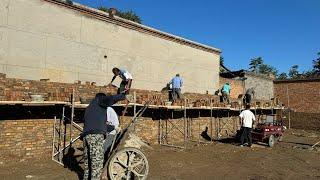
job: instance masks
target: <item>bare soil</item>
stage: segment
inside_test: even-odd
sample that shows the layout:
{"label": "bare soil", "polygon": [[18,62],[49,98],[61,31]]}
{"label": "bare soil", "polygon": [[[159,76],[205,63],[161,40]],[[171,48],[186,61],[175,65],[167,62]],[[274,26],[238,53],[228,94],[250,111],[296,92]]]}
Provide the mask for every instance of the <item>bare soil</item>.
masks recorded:
{"label": "bare soil", "polygon": [[[260,180],[271,179],[282,180],[303,179],[307,180],[320,179],[320,148],[310,149],[311,145],[320,140],[320,133],[316,132],[297,130],[291,130],[286,132],[283,142],[276,144],[274,148],[269,148],[262,144],[256,145],[252,148],[237,146],[230,141],[216,142],[209,144],[194,144],[186,150],[181,150],[158,146],[154,146],[152,151],[146,151],[150,166],[150,174],[148,179],[154,180],[167,179],[171,180],[220,179],[237,179]],[[16,160],[9,160],[1,159],[0,164],[0,179],[78,179],[77,171],[81,177],[81,166],[74,166],[71,168],[65,168],[48,159]]]}

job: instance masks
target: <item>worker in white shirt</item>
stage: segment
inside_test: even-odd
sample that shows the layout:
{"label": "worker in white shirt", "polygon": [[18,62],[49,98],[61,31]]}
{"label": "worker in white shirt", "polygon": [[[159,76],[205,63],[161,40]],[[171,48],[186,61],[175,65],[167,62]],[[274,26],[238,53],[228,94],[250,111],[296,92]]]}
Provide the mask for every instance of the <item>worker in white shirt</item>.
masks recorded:
{"label": "worker in white shirt", "polygon": [[125,94],[129,94],[130,89],[132,84],[133,77],[132,76],[128,71],[124,69],[120,69],[116,67],[115,66],[112,70],[112,71],[114,75],[110,83],[111,84],[115,79],[118,75],[122,80],[122,81],[119,88],[118,89],[118,94],[122,93]]}
{"label": "worker in white shirt", "polygon": [[252,144],[252,138],[251,133],[254,122],[256,120],[255,116],[250,110],[250,104],[247,104],[246,106],[246,110],[242,111],[240,115],[239,114],[241,126],[241,132],[242,132],[240,140],[241,141],[241,145],[240,146],[242,147],[246,145],[248,145],[250,148]]}
{"label": "worker in white shirt", "polygon": [[118,116],[117,114],[112,107],[108,107],[107,110],[107,130],[108,132],[105,140],[104,147],[104,151],[107,152],[111,146],[114,139],[117,134],[121,130],[119,124]]}

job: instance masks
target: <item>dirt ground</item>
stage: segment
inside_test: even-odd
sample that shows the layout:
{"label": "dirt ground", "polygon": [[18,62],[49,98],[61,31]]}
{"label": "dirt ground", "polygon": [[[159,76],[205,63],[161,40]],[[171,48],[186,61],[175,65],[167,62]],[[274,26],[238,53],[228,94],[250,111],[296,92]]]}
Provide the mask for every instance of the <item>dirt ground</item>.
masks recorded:
{"label": "dirt ground", "polygon": [[[303,179],[307,180],[320,179],[320,147],[312,150],[309,149],[311,145],[320,140],[320,132],[316,132],[297,130],[291,130],[286,132],[283,142],[276,144],[274,148],[269,148],[262,145],[255,145],[253,148],[241,147],[229,142],[215,142],[211,144],[192,145],[188,150],[179,150],[165,147],[155,146],[153,151],[146,151],[150,166],[150,170],[149,179],[154,180],[167,179],[172,180],[219,179],[242,179],[253,180],[276,179],[282,180]],[[82,168],[78,166],[71,169],[65,168],[48,159],[10,161],[2,159],[0,162],[0,179],[78,179],[77,171],[80,177]]]}

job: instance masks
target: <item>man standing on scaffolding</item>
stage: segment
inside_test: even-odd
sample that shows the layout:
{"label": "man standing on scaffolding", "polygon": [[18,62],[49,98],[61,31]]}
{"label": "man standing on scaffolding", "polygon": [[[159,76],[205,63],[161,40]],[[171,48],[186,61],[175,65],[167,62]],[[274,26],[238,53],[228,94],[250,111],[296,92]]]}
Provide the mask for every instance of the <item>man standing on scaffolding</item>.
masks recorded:
{"label": "man standing on scaffolding", "polygon": [[102,93],[98,93],[95,97],[90,103],[88,107],[86,108],[84,118],[84,127],[81,136],[83,138],[84,150],[84,175],[83,179],[86,180],[90,179],[95,180],[99,180],[102,173],[104,157],[104,142],[107,131],[106,123],[107,112],[107,108],[111,106],[119,101],[126,99],[126,97],[124,94],[120,94],[111,96],[111,95],[107,96],[106,94]]}
{"label": "man standing on scaffolding", "polygon": [[122,81],[119,88],[118,89],[118,94],[122,93],[127,94],[129,94],[130,89],[132,84],[132,80],[133,80],[132,76],[128,71],[124,69],[120,69],[116,67],[112,69],[112,71],[114,75],[110,83],[111,84],[115,79],[118,75],[122,80]]}

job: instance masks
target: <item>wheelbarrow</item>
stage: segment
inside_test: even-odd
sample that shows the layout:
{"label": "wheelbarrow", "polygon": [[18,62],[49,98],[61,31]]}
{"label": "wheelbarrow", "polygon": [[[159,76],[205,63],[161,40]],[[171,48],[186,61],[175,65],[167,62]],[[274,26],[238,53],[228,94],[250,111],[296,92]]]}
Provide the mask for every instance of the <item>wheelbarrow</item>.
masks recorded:
{"label": "wheelbarrow", "polygon": [[148,161],[144,153],[140,149],[132,147],[125,147],[125,142],[129,137],[129,133],[133,131],[133,126],[142,115],[149,106],[150,102],[146,102],[142,108],[138,111],[126,128],[119,132],[117,136],[115,136],[108,155],[108,159],[104,167],[101,179],[121,180],[125,179],[126,180],[146,180],[149,172],[149,166]]}

